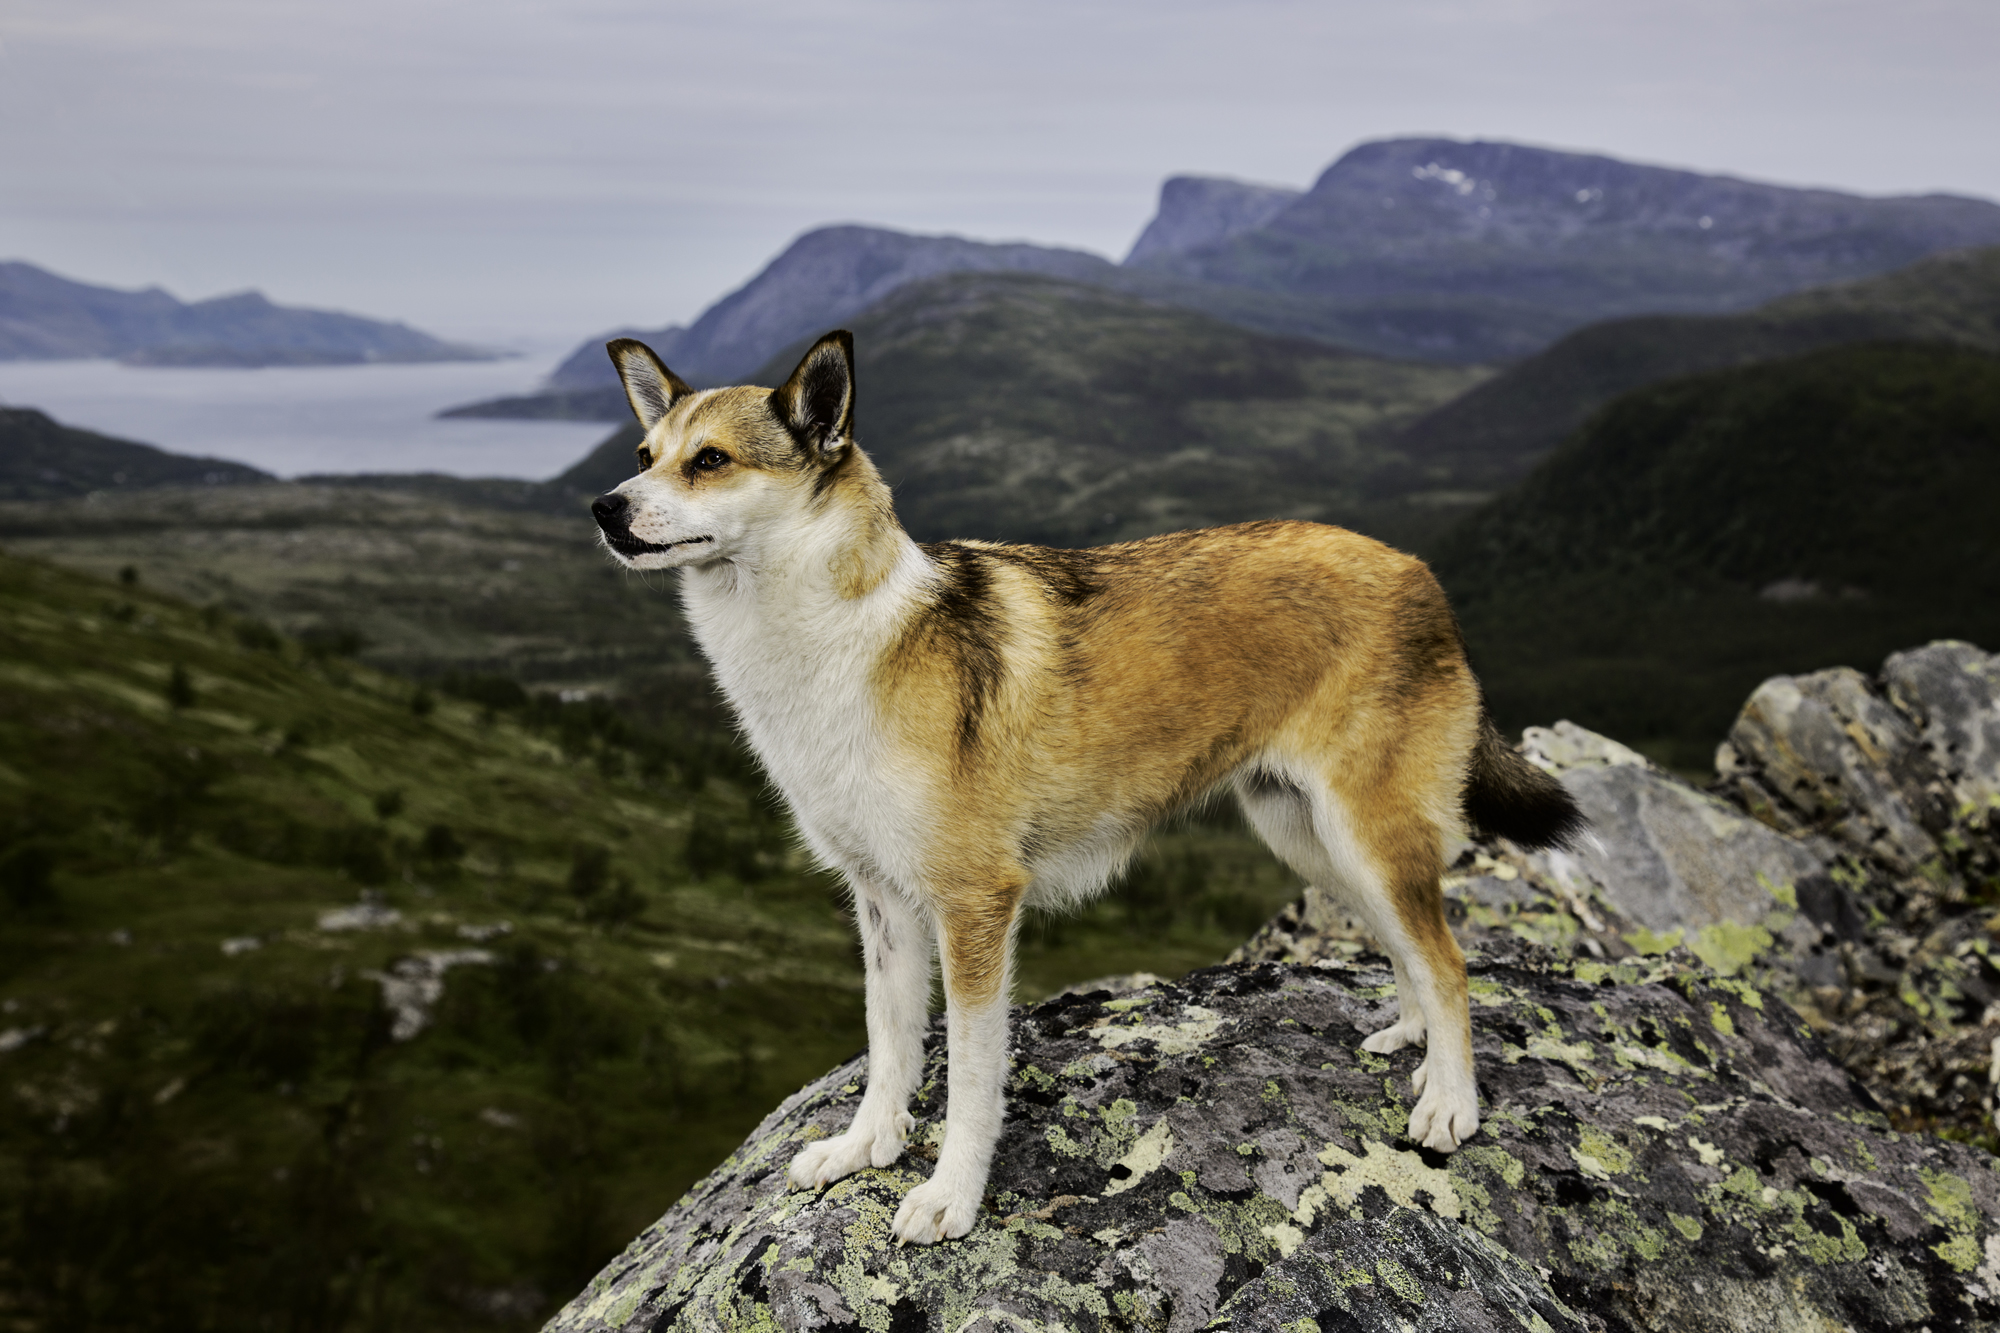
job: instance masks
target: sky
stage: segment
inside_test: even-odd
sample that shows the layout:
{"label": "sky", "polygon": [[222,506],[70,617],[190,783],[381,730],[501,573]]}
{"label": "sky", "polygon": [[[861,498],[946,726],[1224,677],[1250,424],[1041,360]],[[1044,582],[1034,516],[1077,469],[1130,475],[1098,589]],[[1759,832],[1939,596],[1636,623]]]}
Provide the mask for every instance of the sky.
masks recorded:
{"label": "sky", "polygon": [[1511,140],[1754,178],[1878,193],[1945,191],[2000,199],[2000,4],[1982,0],[1292,0],[950,3],[877,0],[709,4],[632,0],[8,0],[0,9],[0,253],[101,285],[161,285],[186,300],[255,287],[279,301],[402,319],[446,336],[543,346],[622,326],[683,322],[744,281],[800,231],[831,221],[1063,245],[1121,257],[1150,215],[1162,179],[1193,172],[1304,187],[1345,149],[1368,139],[1416,134]]}

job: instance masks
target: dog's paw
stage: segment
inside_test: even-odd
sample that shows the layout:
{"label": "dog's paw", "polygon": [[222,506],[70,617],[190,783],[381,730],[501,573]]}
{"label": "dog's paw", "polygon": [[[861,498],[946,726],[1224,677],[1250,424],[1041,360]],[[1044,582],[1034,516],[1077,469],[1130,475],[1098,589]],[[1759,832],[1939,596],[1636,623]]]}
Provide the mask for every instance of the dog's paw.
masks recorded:
{"label": "dog's paw", "polygon": [[962,1237],[972,1228],[980,1203],[977,1187],[968,1189],[935,1176],[911,1191],[899,1208],[892,1223],[892,1233],[898,1242],[924,1244]]}
{"label": "dog's paw", "polygon": [[1425,1088],[1410,1116],[1407,1136],[1436,1152],[1450,1153],[1475,1134],[1480,1124],[1476,1095],[1469,1090],[1448,1091],[1441,1080]]}
{"label": "dog's paw", "polygon": [[1420,1014],[1402,1017],[1396,1024],[1368,1036],[1361,1044],[1363,1050],[1380,1055],[1390,1054],[1407,1046],[1424,1044],[1426,1037],[1426,1026]]}
{"label": "dog's paw", "polygon": [[915,1124],[914,1118],[905,1111],[875,1124],[857,1123],[842,1135],[810,1144],[794,1156],[787,1176],[792,1187],[802,1189],[820,1188],[865,1167],[888,1167],[900,1157],[908,1134]]}

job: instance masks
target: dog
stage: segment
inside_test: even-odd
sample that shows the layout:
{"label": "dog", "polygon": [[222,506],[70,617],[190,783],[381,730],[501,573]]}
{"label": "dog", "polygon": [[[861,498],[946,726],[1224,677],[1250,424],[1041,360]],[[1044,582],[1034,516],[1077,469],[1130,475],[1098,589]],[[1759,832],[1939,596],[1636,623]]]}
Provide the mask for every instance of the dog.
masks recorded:
{"label": "dog", "polygon": [[898,1160],[914,1123],[907,1106],[921,1079],[934,945],[947,1001],[947,1128],[933,1175],[904,1198],[892,1224],[898,1241],[925,1243],[964,1236],[974,1224],[1003,1122],[1012,945],[1024,907],[1068,908],[1102,891],[1160,820],[1230,787],[1254,829],[1287,865],[1354,911],[1394,961],[1398,1018],[1361,1044],[1378,1054],[1425,1042],[1408,1138],[1450,1153],[1479,1128],[1464,959],[1446,924],[1440,883],[1445,840],[1467,824],[1531,847],[1563,844],[1582,822],[1563,786],[1512,751],[1492,726],[1444,594],[1423,562],[1348,530],[1296,521],[1256,522],[1071,551],[970,541],[917,545],[898,523],[887,486],[854,438],[855,372],[852,334],[835,330],[810,347],[784,386],[693,390],[636,339],[606,344],[643,431],[635,475],[592,503],[604,546],[629,568],[679,570],[687,619],[750,743],[790,806],[807,847],[851,886],[866,970],[867,1086],[850,1129],[800,1150],[788,1168],[791,1186],[807,1189]]}

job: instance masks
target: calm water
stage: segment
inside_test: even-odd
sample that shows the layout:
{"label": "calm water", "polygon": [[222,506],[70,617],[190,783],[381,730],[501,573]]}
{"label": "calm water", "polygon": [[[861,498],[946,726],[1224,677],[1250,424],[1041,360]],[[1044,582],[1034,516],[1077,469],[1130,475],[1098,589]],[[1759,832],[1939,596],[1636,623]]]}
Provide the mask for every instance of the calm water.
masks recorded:
{"label": "calm water", "polygon": [[0,404],[38,408],[63,423],[184,453],[236,460],[287,477],[310,473],[431,471],[457,475],[545,479],[569,467],[614,429],[610,423],[435,420],[437,410],[487,398],[527,392],[537,386],[561,353],[493,362],[240,370],[139,368],[98,361],[0,362]]}

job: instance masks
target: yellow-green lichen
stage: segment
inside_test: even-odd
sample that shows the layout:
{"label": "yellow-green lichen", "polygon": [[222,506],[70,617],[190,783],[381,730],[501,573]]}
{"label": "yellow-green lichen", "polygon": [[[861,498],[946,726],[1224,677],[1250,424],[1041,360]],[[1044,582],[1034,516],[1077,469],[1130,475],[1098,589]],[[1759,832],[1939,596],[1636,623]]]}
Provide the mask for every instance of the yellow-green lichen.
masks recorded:
{"label": "yellow-green lichen", "polygon": [[1926,1187],[1931,1220],[1953,1233],[1948,1239],[1930,1248],[1957,1272],[1972,1272],[1978,1265],[1980,1256],[1975,1237],[1978,1219],[1970,1183],[1960,1176],[1942,1170],[1924,1169],[1918,1172]]}
{"label": "yellow-green lichen", "polygon": [[[1317,1155],[1320,1162],[1331,1168],[1320,1181],[1326,1195],[1351,1208],[1368,1185],[1379,1185],[1393,1202],[1406,1206],[1417,1206],[1417,1195],[1428,1195],[1433,1212],[1458,1220],[1464,1213],[1463,1203],[1447,1169],[1429,1167],[1416,1152],[1395,1150],[1380,1141],[1364,1141],[1364,1156],[1358,1157],[1331,1143]],[[1310,1215],[1299,1220],[1310,1223]]]}
{"label": "yellow-green lichen", "polygon": [[1126,1167],[1130,1174],[1121,1179],[1114,1180],[1103,1190],[1106,1196],[1120,1194],[1138,1185],[1146,1175],[1160,1166],[1173,1147],[1174,1142],[1169,1123],[1163,1117],[1138,1138],[1131,1149],[1113,1165]]}
{"label": "yellow-green lichen", "polygon": [[1699,1220],[1668,1211],[1667,1216],[1670,1225],[1684,1237],[1690,1241],[1699,1241],[1704,1230]]}
{"label": "yellow-green lichen", "polygon": [[1615,1139],[1596,1126],[1585,1125],[1580,1129],[1579,1144],[1569,1151],[1584,1175],[1602,1179],[1630,1170],[1633,1160],[1631,1153]]}
{"label": "yellow-green lichen", "polygon": [[1760,926],[1721,921],[1702,928],[1688,945],[1692,952],[1714,971],[1726,977],[1733,975],[1748,965],[1772,946],[1774,939],[1769,931]]}
{"label": "yellow-green lichen", "polygon": [[1383,1257],[1376,1263],[1376,1272],[1386,1286],[1402,1299],[1412,1304],[1421,1306],[1424,1302],[1421,1286],[1404,1267],[1391,1258]]}
{"label": "yellow-green lichen", "polygon": [[1623,936],[1624,942],[1642,955],[1658,955],[1667,953],[1682,943],[1684,936],[1683,930],[1676,928],[1664,933],[1656,933],[1649,929],[1641,928]]}

